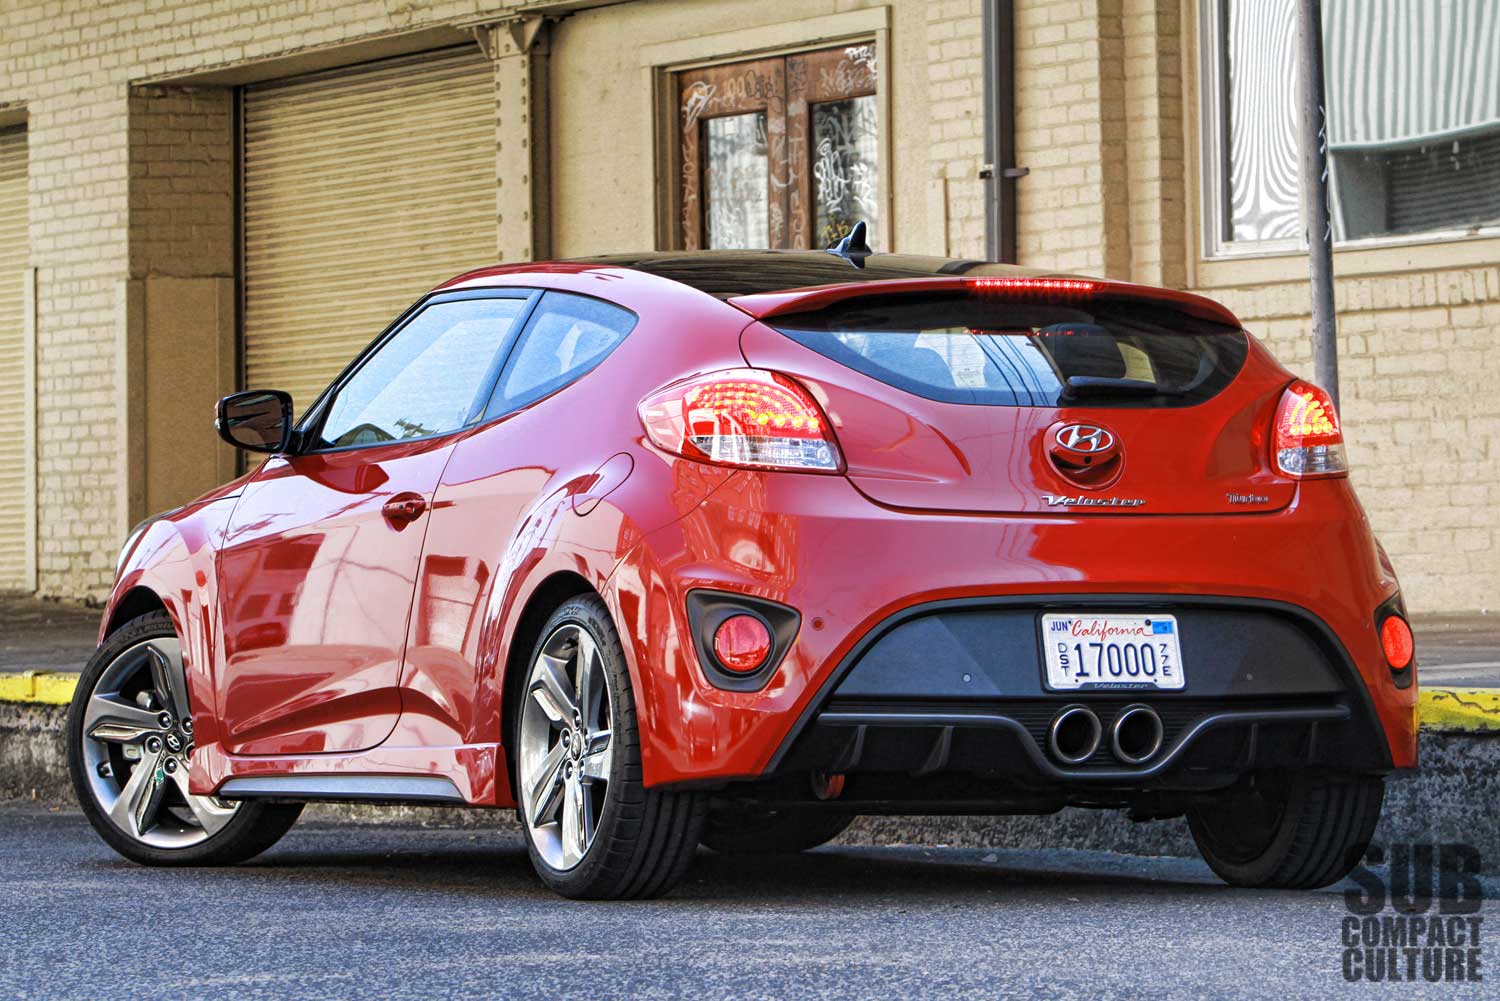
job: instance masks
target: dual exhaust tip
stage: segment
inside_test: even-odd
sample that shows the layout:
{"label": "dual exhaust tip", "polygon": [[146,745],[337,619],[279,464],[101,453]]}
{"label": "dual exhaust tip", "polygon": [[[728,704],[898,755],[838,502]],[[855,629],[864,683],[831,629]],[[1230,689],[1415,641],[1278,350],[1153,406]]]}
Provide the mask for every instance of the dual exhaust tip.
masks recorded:
{"label": "dual exhaust tip", "polygon": [[[1109,727],[1108,735],[1110,750],[1119,761],[1129,765],[1142,764],[1156,755],[1161,748],[1164,736],[1163,724],[1158,714],[1148,706],[1135,704],[1124,708]],[[1072,705],[1060,711],[1050,725],[1048,737],[1049,750],[1057,760],[1070,765],[1082,764],[1094,755],[1104,741],[1105,729],[1099,717],[1093,710],[1081,705]]]}

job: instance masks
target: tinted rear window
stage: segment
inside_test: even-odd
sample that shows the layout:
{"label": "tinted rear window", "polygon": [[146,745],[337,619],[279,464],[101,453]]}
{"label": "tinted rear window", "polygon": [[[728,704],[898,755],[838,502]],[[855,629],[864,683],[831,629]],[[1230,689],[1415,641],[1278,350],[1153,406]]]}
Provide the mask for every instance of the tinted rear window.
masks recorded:
{"label": "tinted rear window", "polygon": [[816,313],[774,319],[772,325],[795,341],[872,378],[931,400],[982,405],[1050,407],[1179,407],[1201,403],[1228,386],[1243,365],[1248,351],[1247,335],[1236,328],[1189,316],[1165,306],[1121,300],[1050,303],[987,302],[973,297],[902,297],[863,298]]}

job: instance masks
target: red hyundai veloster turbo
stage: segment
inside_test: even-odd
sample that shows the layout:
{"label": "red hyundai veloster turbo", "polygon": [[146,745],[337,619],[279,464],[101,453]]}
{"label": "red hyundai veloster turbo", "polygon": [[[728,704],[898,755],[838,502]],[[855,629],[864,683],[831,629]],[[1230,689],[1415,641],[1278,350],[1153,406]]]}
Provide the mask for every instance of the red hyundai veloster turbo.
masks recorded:
{"label": "red hyundai veloster turbo", "polygon": [[239,862],[275,843],[309,800],[447,803],[516,808],[537,873],[565,896],[619,898],[658,895],[680,878],[700,843],[722,852],[798,851],[832,839],[859,813],[1048,814],[1068,805],[1125,809],[1137,820],[1184,816],[1209,866],[1234,885],[1313,888],[1337,880],[1358,860],[1379,816],[1385,773],[1416,764],[1416,665],[1397,580],[1349,484],[1340,422],[1327,394],[1281,368],[1225,307],[1189,294],[966,261],[823,252],[700,252],[487,268],[450,280],[400,315],[296,420],[287,394],[257,389],[221,401],[217,430],[235,446],[269,455],[253,472],[133,530],[68,722],[71,770],[84,811],[109,845],[142,864]]}

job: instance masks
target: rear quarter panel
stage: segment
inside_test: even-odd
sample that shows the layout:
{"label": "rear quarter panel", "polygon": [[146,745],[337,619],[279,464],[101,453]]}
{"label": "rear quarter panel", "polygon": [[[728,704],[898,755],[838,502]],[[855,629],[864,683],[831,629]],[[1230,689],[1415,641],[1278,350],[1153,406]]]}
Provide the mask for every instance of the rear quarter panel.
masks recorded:
{"label": "rear quarter panel", "polygon": [[[532,597],[549,579],[560,573],[575,574],[601,593],[620,559],[647,533],[683,517],[733,473],[675,459],[647,446],[637,412],[639,401],[661,386],[696,373],[743,365],[737,337],[749,319],[736,309],[678,284],[638,274],[598,276],[591,274],[508,275],[515,282],[596,296],[635,312],[638,324],[613,353],[595,369],[550,396],[475,429],[456,446],[434,498],[417,587],[402,682],[403,713],[388,746],[504,744],[506,667],[514,653],[524,662],[531,651],[512,649],[517,629]],[[630,664],[637,691],[644,683],[637,664]],[[506,802],[504,786],[496,789],[497,801]]]}

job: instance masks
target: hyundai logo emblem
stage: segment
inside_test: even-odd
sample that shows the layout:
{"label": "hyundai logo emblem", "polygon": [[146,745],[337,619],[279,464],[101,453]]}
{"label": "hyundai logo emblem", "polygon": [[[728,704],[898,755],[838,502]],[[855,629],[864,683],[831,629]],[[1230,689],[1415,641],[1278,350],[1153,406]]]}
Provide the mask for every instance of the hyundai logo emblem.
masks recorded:
{"label": "hyundai logo emblem", "polygon": [[1070,424],[1059,429],[1056,436],[1059,445],[1071,451],[1088,454],[1100,453],[1113,447],[1115,440],[1113,434],[1102,427],[1084,424]]}

